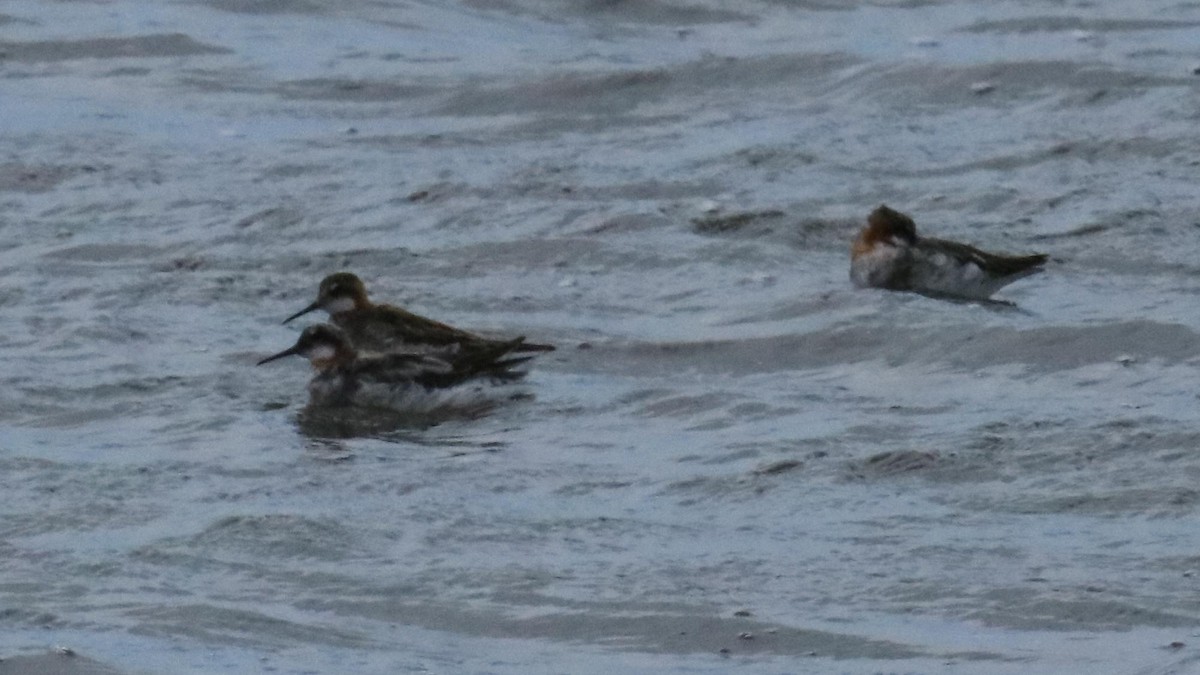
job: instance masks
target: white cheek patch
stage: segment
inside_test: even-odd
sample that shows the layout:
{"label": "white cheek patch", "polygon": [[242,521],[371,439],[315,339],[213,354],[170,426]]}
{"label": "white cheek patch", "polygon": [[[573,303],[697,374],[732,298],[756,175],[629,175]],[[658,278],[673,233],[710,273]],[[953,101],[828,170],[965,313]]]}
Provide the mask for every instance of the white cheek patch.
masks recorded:
{"label": "white cheek patch", "polygon": [[313,361],[323,361],[332,359],[336,354],[335,348],[329,345],[318,345],[309,350],[306,354],[306,357]]}
{"label": "white cheek patch", "polygon": [[330,314],[336,314],[350,311],[355,308],[354,299],[347,297],[341,297],[329,301],[324,305],[324,309]]}

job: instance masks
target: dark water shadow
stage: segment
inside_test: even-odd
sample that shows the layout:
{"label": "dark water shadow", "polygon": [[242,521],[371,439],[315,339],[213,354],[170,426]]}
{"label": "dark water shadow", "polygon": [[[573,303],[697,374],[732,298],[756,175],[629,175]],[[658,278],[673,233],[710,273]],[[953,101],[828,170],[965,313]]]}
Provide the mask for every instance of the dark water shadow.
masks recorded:
{"label": "dark water shadow", "polygon": [[[490,416],[501,408],[533,400],[534,396],[527,392],[516,392],[501,398],[476,399],[468,402],[445,403],[436,407],[417,411],[375,407],[351,406],[334,407],[309,405],[299,411],[295,418],[298,429],[310,442],[310,448],[335,457],[348,451],[341,441],[356,439],[370,439],[401,445],[409,445],[449,450],[452,457],[493,451],[504,445],[489,441],[481,441],[462,432],[471,424]],[[451,428],[431,431],[443,425]],[[465,425],[461,430],[455,425]]]}
{"label": "dark water shadow", "polygon": [[397,443],[430,444],[425,432],[432,428],[451,421],[473,421],[487,416],[498,406],[495,401],[466,406],[448,406],[428,411],[409,412],[378,408],[343,407],[329,408],[309,406],[300,411],[296,418],[297,425],[302,434],[314,441],[333,441],[357,438],[370,438]]}
{"label": "dark water shadow", "polygon": [[929,291],[909,291],[915,294],[932,299],[960,305],[971,305],[978,306],[984,309],[998,313],[1013,313],[1028,316],[1036,316],[1036,314],[1020,307],[1015,302],[990,298],[986,299],[970,298],[944,293],[940,293]]}

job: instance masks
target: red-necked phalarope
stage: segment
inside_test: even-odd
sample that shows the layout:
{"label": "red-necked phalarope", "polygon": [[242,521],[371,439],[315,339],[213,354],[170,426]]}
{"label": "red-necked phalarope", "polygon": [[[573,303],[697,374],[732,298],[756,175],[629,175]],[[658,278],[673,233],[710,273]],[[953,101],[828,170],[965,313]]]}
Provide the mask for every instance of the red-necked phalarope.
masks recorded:
{"label": "red-necked phalarope", "polygon": [[917,235],[915,223],[910,217],[886,206],[880,206],[869,215],[868,222],[853,243],[850,277],[857,287],[873,287],[982,300],[988,298],[997,290],[1021,278],[1040,272],[1048,256],[1044,254],[1013,256],[988,253],[965,244]]}
{"label": "red-necked phalarope", "polygon": [[[354,274],[343,272],[329,275],[320,283],[317,299],[306,308],[286,319],[283,324],[320,308],[329,313],[332,323],[343,329],[356,348],[375,352],[448,353],[486,351],[510,344],[514,341],[487,338],[417,315],[395,306],[371,303],[363,282]],[[507,350],[514,352],[551,351],[555,349],[552,345],[528,343],[519,338],[517,346]]]}
{"label": "red-necked phalarope", "polygon": [[488,349],[453,355],[416,354],[412,353],[359,354],[341,329],[327,324],[317,324],[306,328],[292,347],[258,361],[260,365],[291,355],[300,355],[308,358],[316,372],[309,384],[310,404],[320,406],[355,406],[410,411],[432,408],[456,400],[454,395],[462,394],[464,398],[478,398],[486,396],[482,389],[468,390],[461,385],[512,382],[521,379],[526,373],[514,368],[533,357],[528,356],[512,357],[511,352],[521,344],[518,340],[498,344]]}

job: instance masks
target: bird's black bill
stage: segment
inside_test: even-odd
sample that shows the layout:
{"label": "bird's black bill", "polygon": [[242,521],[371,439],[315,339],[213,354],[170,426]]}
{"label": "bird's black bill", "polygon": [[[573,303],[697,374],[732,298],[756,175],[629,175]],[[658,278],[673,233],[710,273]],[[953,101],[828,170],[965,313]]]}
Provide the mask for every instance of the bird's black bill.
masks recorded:
{"label": "bird's black bill", "polygon": [[299,348],[295,346],[293,347],[263,359],[257,362],[256,365],[262,365],[269,362],[285,357],[297,354],[299,353]]}
{"label": "bird's black bill", "polygon": [[301,316],[320,308],[319,302],[314,302],[302,310],[284,320],[282,323],[285,324]]}

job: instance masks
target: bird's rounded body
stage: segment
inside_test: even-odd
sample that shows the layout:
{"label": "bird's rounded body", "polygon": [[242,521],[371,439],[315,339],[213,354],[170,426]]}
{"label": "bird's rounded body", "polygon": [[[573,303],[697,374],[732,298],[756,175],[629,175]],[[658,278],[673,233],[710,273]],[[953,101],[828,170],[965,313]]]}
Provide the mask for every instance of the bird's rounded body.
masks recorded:
{"label": "bird's rounded body", "polygon": [[438,407],[476,405],[499,393],[497,385],[518,381],[526,375],[518,367],[530,358],[510,356],[519,341],[503,343],[488,350],[453,356],[407,353],[375,354],[356,350],[341,329],[325,324],[318,324],[305,329],[293,347],[261,360],[259,365],[290,355],[300,355],[308,358],[315,372],[308,385],[310,406],[330,408],[345,407],[375,408],[406,412],[425,412]]}
{"label": "bird's rounded body", "polygon": [[336,372],[317,372],[308,384],[309,405],[324,408],[350,407],[404,412],[410,414],[423,414],[448,408],[473,409],[493,401],[498,397],[513,394],[511,389],[501,389],[498,384],[481,377],[451,386],[426,386],[410,381],[396,381],[388,379],[377,379],[369,372],[356,375]]}
{"label": "bird's rounded body", "polygon": [[850,277],[855,286],[908,291],[973,299],[987,299],[999,289],[1017,280],[1041,271],[1048,256],[1041,254],[1014,256],[989,253],[965,244],[939,239],[918,236],[912,218],[882,205],[873,212],[852,245]]}
{"label": "bird's rounded body", "polygon": [[[454,355],[487,351],[513,344],[512,340],[488,338],[416,314],[396,306],[374,303],[369,300],[364,284],[356,275],[342,271],[325,277],[320,284],[317,299],[307,307],[287,319],[285,323],[304,314],[321,308],[329,313],[331,322],[341,328],[357,349],[376,352],[395,352]],[[527,343],[520,337],[517,346],[508,350],[518,352],[553,351],[552,345]]]}

